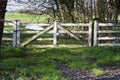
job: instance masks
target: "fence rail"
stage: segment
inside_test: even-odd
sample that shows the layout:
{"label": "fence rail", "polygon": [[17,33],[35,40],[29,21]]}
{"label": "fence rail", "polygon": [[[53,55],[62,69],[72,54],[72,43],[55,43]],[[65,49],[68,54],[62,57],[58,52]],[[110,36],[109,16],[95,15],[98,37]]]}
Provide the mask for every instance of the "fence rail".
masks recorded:
{"label": "fence rail", "polygon": [[120,33],[120,30],[112,31],[109,30],[105,31],[98,31],[98,33]]}
{"label": "fence rail", "polygon": [[[4,30],[4,34],[13,34],[13,38],[4,38],[1,40],[6,41],[12,41],[13,47],[17,47],[24,46],[28,44],[34,40],[36,39],[38,41],[44,41],[49,40],[53,41],[53,44],[51,45],[32,45],[32,47],[57,47],[55,46],[62,47],[76,47],[97,46],[95,45],[102,46],[108,45],[111,46],[120,46],[120,29],[120,24],[104,23],[98,23],[97,21],[93,22],[90,21],[89,23],[59,23],[55,21],[54,23],[49,24],[45,23],[47,24],[41,23],[37,25],[44,27],[48,27],[42,31],[37,31],[31,30],[33,31],[20,30],[21,25],[22,26],[26,26],[28,24],[20,23],[20,22],[16,20],[15,22],[7,23],[5,23],[5,26],[13,26],[13,30]],[[87,34],[88,36],[88,37],[84,39],[86,40],[87,38],[88,44],[89,45],[79,45],[73,44],[75,45],[71,44],[67,45],[63,44],[57,44],[57,38],[58,34],[59,34],[63,33],[62,34],[66,33],[70,35],[72,37],[78,40],[82,39],[80,37],[79,35],[79,37],[74,34]],[[34,33],[37,35],[35,35],[25,42],[24,43],[20,43],[21,39],[21,34],[28,34],[30,33]],[[86,27],[84,28],[88,27],[88,29],[86,30],[67,30],[66,27],[71,27],[71,26],[75,28],[76,27],[83,27],[81,28]],[[45,33],[48,33],[53,34],[53,38],[39,38],[37,37],[41,35]],[[105,28],[106,27],[118,27],[119,29],[117,30],[100,30],[97,28],[101,27]],[[98,42],[102,40],[116,40],[112,43],[100,43]],[[99,34],[115,34],[119,35],[119,36],[99,36]],[[119,42],[117,43],[114,42],[117,40],[119,40]],[[53,28],[52,30],[50,29]],[[92,25],[93,24],[95,25]]]}

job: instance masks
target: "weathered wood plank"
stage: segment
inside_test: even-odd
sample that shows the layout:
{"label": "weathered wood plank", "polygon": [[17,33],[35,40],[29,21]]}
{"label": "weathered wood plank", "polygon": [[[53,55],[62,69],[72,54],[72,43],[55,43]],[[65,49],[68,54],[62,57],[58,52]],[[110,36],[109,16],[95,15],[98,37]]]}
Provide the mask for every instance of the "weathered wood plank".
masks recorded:
{"label": "weathered wood plank", "polygon": [[[107,31],[98,31],[98,33],[120,33],[120,30],[114,31],[107,30],[109,31],[105,30]],[[32,33],[38,33],[40,31],[26,31],[20,30],[21,35],[22,33],[26,34],[29,33],[27,34]],[[89,33],[89,31],[82,31],[70,30],[72,33],[81,33],[86,34],[84,33]],[[7,34],[12,33],[14,32],[11,30],[4,30],[4,33],[9,33]],[[59,33],[67,33],[67,31],[63,30],[58,30]],[[53,30],[51,30],[46,33],[53,33]]]}
{"label": "weathered wood plank", "polygon": [[[59,47],[64,47],[73,48],[77,47],[75,48],[80,47],[87,47],[87,45],[83,45],[71,44],[67,45],[63,44],[60,44],[56,46]],[[41,48],[45,48],[54,47],[54,45],[36,45],[34,44],[27,47]]]}
{"label": "weathered wood plank", "polygon": [[[38,38],[37,41],[44,41],[47,40],[45,41],[49,40],[53,40],[53,38]],[[3,41],[13,41],[13,38],[2,38]]]}
{"label": "weathered wood plank", "polygon": [[41,31],[37,31],[31,30],[33,31],[25,31],[21,30],[21,32],[20,30],[21,34],[32,34],[40,32]]}
{"label": "weathered wood plank", "polygon": [[54,47],[54,45],[38,45],[32,44],[34,45],[26,46],[29,47],[40,48],[47,48]]}
{"label": "weathered wood plank", "polygon": [[14,23],[4,23],[4,26],[14,26]]}
{"label": "weathered wood plank", "polygon": [[73,26],[75,27],[82,26],[84,27],[89,26],[89,23],[59,23],[59,25],[64,26],[68,26],[66,27]]}
{"label": "weathered wood plank", "polygon": [[120,46],[120,43],[113,43],[115,44],[109,43],[106,43],[102,44],[98,44],[98,46]]}
{"label": "weathered wood plank", "polygon": [[58,47],[67,47],[71,48],[80,47],[87,47],[87,45],[83,45],[73,44],[64,45],[66,44],[59,44]]}
{"label": "weathered wood plank", "polygon": [[2,38],[3,41],[13,41],[13,38]]}
{"label": "weathered wood plank", "polygon": [[120,30],[113,31],[111,30],[105,30],[103,31],[98,31],[98,33],[120,33]]}
{"label": "weathered wood plank", "polygon": [[[46,26],[50,26],[52,24],[44,23],[39,23],[38,25],[43,27]],[[25,26],[29,24],[27,23],[22,23],[21,26]]]}
{"label": "weathered wood plank", "polygon": [[116,26],[120,26],[120,24],[116,24],[110,23],[98,23],[98,26],[105,27],[106,26],[111,27]]}
{"label": "weathered wood plank", "polygon": [[[70,32],[75,33],[82,33],[85,34],[90,32],[88,31],[80,31],[70,30]],[[20,32],[25,34],[30,33],[38,33],[40,31],[20,31]],[[67,33],[67,31],[65,30],[58,30],[59,33]],[[52,30],[49,31],[45,33],[51,33],[51,34],[55,32]]]}
{"label": "weathered wood plank", "polygon": [[8,34],[13,34],[14,31],[12,30],[4,30],[3,33]]}
{"label": "weathered wood plank", "polygon": [[[74,30],[70,30],[70,32],[75,33],[82,33],[85,34],[90,32],[88,31],[83,31],[79,30],[79,31]],[[62,33],[67,33],[67,31],[65,30],[60,30],[57,32]],[[49,33],[49,32],[48,31],[48,33]]]}
{"label": "weathered wood plank", "polygon": [[120,37],[98,37],[98,40],[118,40],[119,39],[120,41]]}
{"label": "weathered wood plank", "polygon": [[39,38],[36,40],[40,41],[44,41],[47,40],[45,41],[49,40],[53,40],[53,38]]}

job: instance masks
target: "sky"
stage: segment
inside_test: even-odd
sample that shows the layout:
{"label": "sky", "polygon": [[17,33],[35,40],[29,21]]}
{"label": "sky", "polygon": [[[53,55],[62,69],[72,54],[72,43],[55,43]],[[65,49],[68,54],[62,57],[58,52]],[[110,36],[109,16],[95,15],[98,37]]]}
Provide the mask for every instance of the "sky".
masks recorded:
{"label": "sky", "polygon": [[6,7],[7,11],[15,11],[22,8],[25,8],[26,6],[15,2],[13,1],[8,1],[7,8]]}
{"label": "sky", "polygon": [[[7,11],[15,11],[19,9],[26,8],[27,6],[27,5],[14,2],[14,0],[8,0]],[[87,2],[87,0],[84,1]],[[93,0],[93,1],[94,1],[95,0]],[[41,9],[42,9],[42,8],[41,7]]]}
{"label": "sky", "polygon": [[[15,2],[12,0],[8,0],[7,9],[7,11],[14,11],[24,8],[28,8],[28,6],[27,4],[22,4]],[[41,10],[45,10],[45,8],[41,7],[40,8]],[[31,7],[32,9],[32,6],[29,7],[30,8]]]}

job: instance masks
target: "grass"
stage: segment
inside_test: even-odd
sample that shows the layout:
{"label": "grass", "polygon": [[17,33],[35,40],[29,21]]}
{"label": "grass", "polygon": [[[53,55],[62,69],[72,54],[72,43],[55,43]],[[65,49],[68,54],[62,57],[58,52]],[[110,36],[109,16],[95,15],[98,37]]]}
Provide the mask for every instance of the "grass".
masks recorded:
{"label": "grass", "polygon": [[[64,80],[64,78],[62,78],[60,72],[56,70],[55,69],[56,66],[55,63],[51,62],[53,61],[42,56],[40,57],[41,56],[37,57],[36,55],[31,55],[33,54],[28,52],[30,51],[27,52],[28,49],[5,49],[1,52],[3,53],[3,52],[5,53],[6,51],[6,54],[2,54],[1,56],[2,60],[0,64],[0,68],[2,71],[1,73],[0,71],[1,76],[2,74],[3,76],[2,75],[3,79],[8,80],[12,80],[16,78],[19,80],[19,79],[22,80],[30,80],[28,79],[32,78],[34,79],[37,75],[38,80],[40,77],[40,79],[45,80],[49,79],[52,80],[54,79],[55,80],[63,79]],[[21,52],[22,51],[24,52]],[[17,54],[19,55],[16,55]]]}
{"label": "grass", "polygon": [[6,26],[5,25],[4,30],[13,30],[13,27],[11,26]]}
{"label": "grass", "polygon": [[6,20],[10,20],[14,21],[15,20],[19,20],[25,23],[44,23],[48,22],[48,18],[50,18],[50,16],[45,14],[39,15],[31,14],[21,13],[13,12],[15,13],[11,12],[7,12],[5,18]]}
{"label": "grass", "polygon": [[[5,25],[4,30],[9,30],[13,31],[14,30],[13,26],[6,26]],[[26,29],[26,28],[21,26],[20,29],[21,30],[28,30],[30,29]]]}
{"label": "grass", "polygon": [[54,60],[58,60],[64,62],[65,62],[69,65],[68,66],[74,69],[90,69],[92,70],[94,75],[99,76],[103,75],[104,73],[104,69],[102,69],[102,66],[120,66],[120,47],[109,47],[105,46],[107,47],[100,47],[82,48],[72,48],[74,49],[68,48],[48,48],[44,49],[26,48],[13,48],[3,49],[1,54],[0,56],[1,60],[0,65],[0,70],[1,79],[6,80],[14,80],[12,79],[19,80],[28,80],[32,79],[37,80],[70,80],[70,78],[63,77],[60,71],[56,69],[56,65]]}

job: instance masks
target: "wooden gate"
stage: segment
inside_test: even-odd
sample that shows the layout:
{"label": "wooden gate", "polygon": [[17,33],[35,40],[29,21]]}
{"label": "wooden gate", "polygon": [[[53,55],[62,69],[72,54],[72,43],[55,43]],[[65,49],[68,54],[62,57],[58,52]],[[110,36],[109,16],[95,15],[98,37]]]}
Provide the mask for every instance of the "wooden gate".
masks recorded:
{"label": "wooden gate", "polygon": [[[38,24],[41,26],[49,26],[47,27],[42,31],[37,32],[37,33],[24,42],[22,43],[21,44],[22,48],[23,47],[29,44],[33,41],[38,40],[45,40],[49,41],[47,40],[51,40],[54,42],[50,45],[38,45],[40,44],[34,45],[34,44],[30,46],[35,47],[40,47],[38,48],[45,47],[82,47],[91,46],[91,40],[92,34],[91,36],[92,26],[92,22],[83,24],[84,23],[59,23],[55,21],[53,24]],[[68,34],[72,40],[77,40],[78,42],[82,42],[82,44],[69,44],[71,43],[67,44],[62,44],[57,42],[59,41],[58,39],[60,34]],[[53,38],[39,38],[44,34],[46,33],[54,35],[51,37]],[[84,39],[81,35],[80,37],[80,34],[84,35],[83,34],[87,35],[86,39],[85,37]],[[78,30],[73,29],[71,30],[67,30],[71,27],[71,28],[75,28]],[[80,30],[83,28],[87,28],[85,32],[85,30]],[[33,33],[31,32],[29,31],[29,33]],[[25,30],[24,33],[26,32],[27,33]],[[64,37],[66,37],[65,35]]]}

